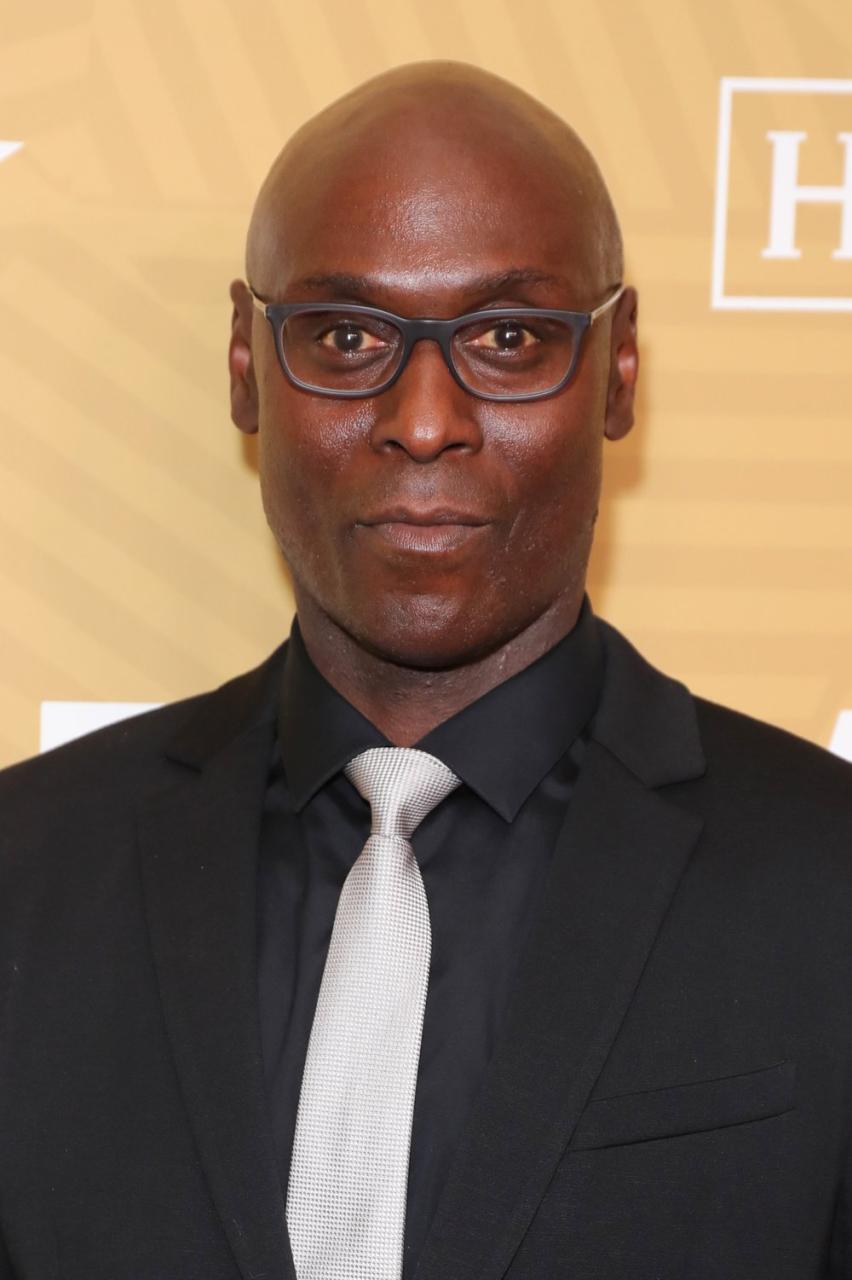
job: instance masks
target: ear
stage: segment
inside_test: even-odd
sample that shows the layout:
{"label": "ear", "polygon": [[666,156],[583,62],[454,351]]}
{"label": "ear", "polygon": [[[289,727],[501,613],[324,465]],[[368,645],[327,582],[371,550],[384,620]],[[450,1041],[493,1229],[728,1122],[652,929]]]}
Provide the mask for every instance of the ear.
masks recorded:
{"label": "ear", "polygon": [[605,436],[614,441],[623,438],[633,426],[635,393],[639,361],[637,339],[637,319],[638,297],[635,289],[630,287],[625,290],[616,307],[611,330],[611,362],[605,422]]}
{"label": "ear", "polygon": [[230,377],[231,418],[237,428],[247,434],[258,432],[258,397],[253,365],[251,340],[254,309],[252,298],[247,286],[242,280],[235,280],[230,286],[230,295],[233,305],[231,337],[228,350],[228,362]]}

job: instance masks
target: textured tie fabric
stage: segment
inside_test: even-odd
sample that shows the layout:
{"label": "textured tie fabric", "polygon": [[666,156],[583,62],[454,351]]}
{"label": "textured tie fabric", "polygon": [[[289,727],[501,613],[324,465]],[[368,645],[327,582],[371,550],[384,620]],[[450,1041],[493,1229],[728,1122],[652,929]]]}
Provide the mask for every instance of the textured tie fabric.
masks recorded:
{"label": "textured tie fabric", "polygon": [[401,1280],[410,1138],[431,950],[431,930],[426,895],[410,839],[419,822],[461,782],[439,759],[413,748],[367,749],[345,768],[346,775],[372,807],[372,833],[346,879],[339,900],[308,1047],[300,1094],[287,1196],[286,1218],[298,1280]]}

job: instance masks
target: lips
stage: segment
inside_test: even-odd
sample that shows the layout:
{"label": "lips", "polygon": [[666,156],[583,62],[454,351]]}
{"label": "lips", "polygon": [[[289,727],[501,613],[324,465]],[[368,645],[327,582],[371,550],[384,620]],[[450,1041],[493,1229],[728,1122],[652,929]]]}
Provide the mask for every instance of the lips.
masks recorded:
{"label": "lips", "polygon": [[439,508],[419,510],[401,507],[390,508],[375,515],[363,518],[359,523],[370,526],[393,523],[421,526],[452,525],[465,525],[476,526],[488,523],[487,519],[477,514],[446,508]]}
{"label": "lips", "polygon": [[399,551],[429,553],[447,553],[461,548],[475,540],[489,522],[478,514],[445,508],[415,509],[397,507],[381,512],[359,522],[367,533],[387,546]]}

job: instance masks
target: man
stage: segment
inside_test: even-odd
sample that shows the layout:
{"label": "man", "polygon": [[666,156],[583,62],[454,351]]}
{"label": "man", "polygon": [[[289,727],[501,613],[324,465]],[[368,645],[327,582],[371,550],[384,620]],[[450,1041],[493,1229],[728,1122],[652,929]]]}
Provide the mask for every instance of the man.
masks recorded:
{"label": "man", "polygon": [[1,781],[0,952],[2,956],[1,1275],[26,1280],[257,1280],[376,1276],[428,1280],[851,1277],[852,817],[849,767],[790,736],[704,702],[653,669],[584,602],[584,580],[599,496],[603,442],[630,430],[637,365],[635,291],[623,287],[619,230],[604,184],[588,152],[562,122],[518,90],[472,68],[426,63],[372,80],[306,125],[279,157],[258,199],[249,235],[246,282],[233,284],[232,415],[240,430],[257,433],[266,515],[292,571],[298,618],[289,642],[260,668],[212,693],[134,720],[7,772]]}

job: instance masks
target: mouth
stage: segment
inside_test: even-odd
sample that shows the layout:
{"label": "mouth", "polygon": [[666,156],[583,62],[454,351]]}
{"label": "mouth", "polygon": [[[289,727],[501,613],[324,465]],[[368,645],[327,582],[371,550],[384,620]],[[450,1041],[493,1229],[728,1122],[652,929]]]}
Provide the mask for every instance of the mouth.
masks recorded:
{"label": "mouth", "polygon": [[444,553],[461,548],[478,537],[489,522],[478,514],[443,508],[419,511],[395,507],[359,521],[356,526],[371,536],[396,549],[409,552]]}

